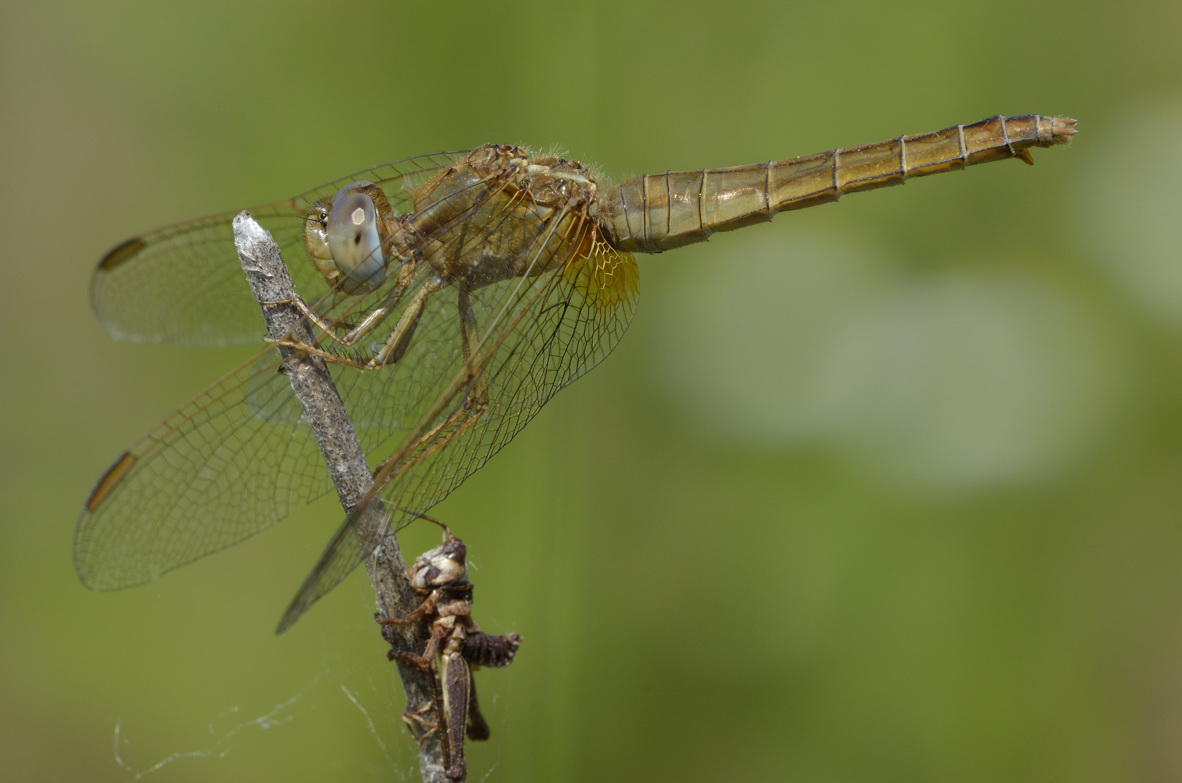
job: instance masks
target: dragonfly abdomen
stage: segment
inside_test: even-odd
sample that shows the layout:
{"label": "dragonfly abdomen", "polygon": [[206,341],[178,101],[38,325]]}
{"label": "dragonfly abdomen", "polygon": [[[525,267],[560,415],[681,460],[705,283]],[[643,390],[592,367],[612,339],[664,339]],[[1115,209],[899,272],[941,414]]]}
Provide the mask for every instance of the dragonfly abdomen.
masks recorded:
{"label": "dragonfly abdomen", "polygon": [[957,170],[976,164],[1016,157],[1032,164],[1028,148],[1061,145],[1076,133],[1073,119],[1035,115],[1007,118],[1000,115],[967,125],[957,125],[932,133],[904,136],[869,145],[836,149],[808,156],[745,166],[640,176],[619,185],[614,194],[604,194],[609,213],[603,220],[616,248],[624,251],[655,253],[708,239],[711,234],[770,220],[777,213],[835,201],[843,194],[899,184],[910,178]]}

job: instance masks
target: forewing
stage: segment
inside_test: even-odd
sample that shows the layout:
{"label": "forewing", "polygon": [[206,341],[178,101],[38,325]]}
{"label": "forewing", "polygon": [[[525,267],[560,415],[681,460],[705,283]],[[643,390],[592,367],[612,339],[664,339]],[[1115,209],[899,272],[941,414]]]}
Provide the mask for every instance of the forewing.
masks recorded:
{"label": "forewing", "polygon": [[[261,318],[237,260],[231,223],[237,212],[227,212],[158,229],[127,241],[112,249],[100,262],[91,281],[91,301],[98,318],[113,336],[124,340],[213,346],[257,342],[263,333]],[[450,163],[464,153],[437,153],[412,157],[379,166],[327,184],[282,203],[250,209],[252,216],[271,233],[280,247],[296,285],[305,300],[311,302],[327,294],[328,286],[309,261],[303,241],[305,215],[313,203],[330,199],[345,184],[366,179],[384,187],[396,211],[406,211],[415,183]]]}

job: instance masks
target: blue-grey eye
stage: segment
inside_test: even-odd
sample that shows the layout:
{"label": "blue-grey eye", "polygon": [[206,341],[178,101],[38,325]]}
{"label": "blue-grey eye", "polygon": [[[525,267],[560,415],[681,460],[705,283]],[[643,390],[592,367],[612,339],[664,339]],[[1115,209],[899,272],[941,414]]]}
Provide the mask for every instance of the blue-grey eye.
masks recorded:
{"label": "blue-grey eye", "polygon": [[386,267],[376,209],[371,197],[350,189],[357,185],[350,185],[340,191],[334,199],[325,230],[328,246],[337,269],[344,275],[341,284],[346,293],[375,290],[384,281]]}

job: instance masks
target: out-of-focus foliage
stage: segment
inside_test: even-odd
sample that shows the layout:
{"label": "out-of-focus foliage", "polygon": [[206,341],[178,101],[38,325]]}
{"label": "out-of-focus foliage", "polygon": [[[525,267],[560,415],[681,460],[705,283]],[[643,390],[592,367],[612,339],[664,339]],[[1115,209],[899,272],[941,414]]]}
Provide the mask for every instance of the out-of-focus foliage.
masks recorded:
{"label": "out-of-focus foliage", "polygon": [[[641,263],[641,307],[631,333],[605,365],[560,395],[516,441],[437,510],[468,541],[481,625],[525,638],[515,666],[477,678],[494,738],[469,750],[473,780],[680,780],[1173,780],[1182,774],[1182,252],[1177,135],[1182,113],[1182,4],[1171,2],[1095,3],[729,3],[688,1],[668,4],[242,3],[29,3],[6,9],[0,43],[5,366],[0,391],[0,777],[15,780],[415,780],[416,755],[398,718],[404,704],[372,621],[363,577],[352,578],[282,638],[271,635],[279,614],[340,518],[333,502],[314,507],[254,540],[130,592],[89,594],[73,575],[70,550],[75,514],[95,477],[137,435],[241,358],[241,353],[115,344],[100,330],[86,302],[91,265],[116,241],[168,222],[278,199],[386,159],[495,141],[561,148],[612,176],[754,162],[940,128],[1001,112],[1076,115],[1082,133],[1068,149],[1035,150],[1036,167],[1007,162],[859,196]],[[433,544],[436,531],[407,531],[408,556]]]}

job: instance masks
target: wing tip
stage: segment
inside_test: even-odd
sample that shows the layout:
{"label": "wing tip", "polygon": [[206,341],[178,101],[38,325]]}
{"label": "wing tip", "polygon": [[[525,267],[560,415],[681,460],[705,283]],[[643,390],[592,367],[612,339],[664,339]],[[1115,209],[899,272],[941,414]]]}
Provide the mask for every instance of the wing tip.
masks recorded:
{"label": "wing tip", "polygon": [[142,237],[135,237],[117,245],[107,252],[99,262],[97,269],[101,271],[110,271],[126,261],[145,247],[146,243]]}
{"label": "wing tip", "polygon": [[129,451],[125,451],[106,471],[93,488],[84,505],[85,513],[95,513],[115,489],[139,459]]}

